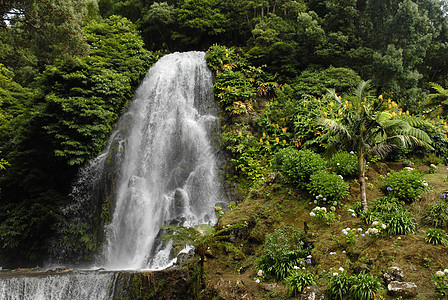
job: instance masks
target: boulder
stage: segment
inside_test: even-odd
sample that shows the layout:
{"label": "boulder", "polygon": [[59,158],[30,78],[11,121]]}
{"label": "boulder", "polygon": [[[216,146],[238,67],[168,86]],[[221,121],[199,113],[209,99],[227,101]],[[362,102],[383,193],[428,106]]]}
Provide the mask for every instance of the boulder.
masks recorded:
{"label": "boulder", "polygon": [[418,293],[416,284],[412,282],[406,282],[392,281],[387,286],[388,290],[388,294],[395,297],[409,298],[416,297]]}

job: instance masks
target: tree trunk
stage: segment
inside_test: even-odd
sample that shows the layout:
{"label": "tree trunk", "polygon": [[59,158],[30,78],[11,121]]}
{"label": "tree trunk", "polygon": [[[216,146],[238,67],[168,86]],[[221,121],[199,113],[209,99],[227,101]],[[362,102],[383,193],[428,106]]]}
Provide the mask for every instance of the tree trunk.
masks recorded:
{"label": "tree trunk", "polygon": [[204,267],[205,255],[200,255],[200,262],[199,260],[200,268],[200,274],[201,288],[204,289],[206,288],[204,274]]}
{"label": "tree trunk", "polygon": [[367,210],[367,201],[366,192],[365,173],[365,168],[364,157],[362,153],[358,155],[358,169],[360,186],[361,202],[362,210],[365,211]]}

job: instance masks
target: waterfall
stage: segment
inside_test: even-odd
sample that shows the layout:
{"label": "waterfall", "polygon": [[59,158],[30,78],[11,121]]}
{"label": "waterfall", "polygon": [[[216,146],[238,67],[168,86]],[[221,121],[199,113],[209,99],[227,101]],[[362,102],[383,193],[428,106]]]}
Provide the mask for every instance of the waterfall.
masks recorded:
{"label": "waterfall", "polygon": [[[218,110],[213,98],[213,78],[206,64],[204,52],[188,52],[165,55],[150,69],[136,93],[126,112],[120,119],[111,135],[106,150],[81,171],[72,193],[75,202],[64,210],[69,215],[66,229],[60,232],[84,232],[89,228],[99,228],[91,235],[103,241],[102,250],[94,265],[107,270],[150,270],[163,269],[174,262],[170,244],[163,244],[158,238],[161,233],[160,227],[165,224],[185,226],[194,226],[200,224],[215,224],[216,218],[213,208],[220,200],[220,185],[217,174],[216,145],[218,125]],[[44,273],[40,275],[0,276],[0,299],[114,299],[115,272],[92,272],[83,274],[79,273],[50,275]],[[91,242],[90,236],[80,236],[73,244],[54,250],[62,257],[71,255],[68,249]]]}
{"label": "waterfall", "polygon": [[119,160],[118,167],[119,173],[116,185],[115,208],[111,222],[106,228],[106,242],[103,255],[104,266],[109,269],[130,269],[163,268],[170,263],[169,250],[156,240],[161,226],[168,223],[189,226],[216,221],[212,207],[218,200],[219,183],[216,172],[216,162],[209,132],[218,125],[217,109],[212,94],[213,83],[211,74],[206,65],[203,52],[171,53],[163,57],[151,68],[137,92],[133,102],[119,124],[112,138],[108,152],[103,155],[105,160],[113,153]]}

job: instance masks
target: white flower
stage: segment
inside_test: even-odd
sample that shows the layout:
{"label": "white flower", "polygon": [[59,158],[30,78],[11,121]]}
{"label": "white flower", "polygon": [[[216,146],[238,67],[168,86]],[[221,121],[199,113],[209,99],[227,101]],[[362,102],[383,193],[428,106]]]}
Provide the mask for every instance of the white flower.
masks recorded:
{"label": "white flower", "polygon": [[333,276],[338,276],[338,274],[339,273],[335,272],[334,271]]}
{"label": "white flower", "polygon": [[341,163],[337,163],[338,167],[340,164]]}
{"label": "white flower", "polygon": [[380,223],[378,221],[374,221],[372,224],[372,226],[376,226]]}
{"label": "white flower", "polygon": [[357,230],[358,232],[362,232],[364,230],[362,228],[358,228]]}
{"label": "white flower", "polygon": [[337,175],[342,179],[343,179],[343,176],[341,175]]}
{"label": "white flower", "polygon": [[357,215],[354,213],[352,213],[352,217],[356,217]]}
{"label": "white flower", "polygon": [[310,214],[308,214],[312,217],[315,217],[315,213],[314,212],[310,212]]}
{"label": "white flower", "polygon": [[317,204],[317,200],[312,201],[315,203],[313,204]]}
{"label": "white flower", "polygon": [[344,229],[343,228],[342,232],[345,236],[346,235],[349,233]]}
{"label": "white flower", "polygon": [[330,210],[334,212],[336,209],[336,207],[335,206],[331,206],[330,209]]}
{"label": "white flower", "polygon": [[350,151],[350,154],[353,155],[354,153],[354,151]]}
{"label": "white flower", "polygon": [[348,209],[348,212],[350,212],[354,213],[355,211],[352,209]]}
{"label": "white flower", "polygon": [[260,283],[260,279],[257,278],[255,281],[256,283]]}
{"label": "white flower", "polygon": [[308,255],[307,258],[310,259],[312,258],[312,255]]}
{"label": "white flower", "polygon": [[444,271],[444,273],[448,273],[448,269],[444,269],[443,273]]}
{"label": "white flower", "polygon": [[333,255],[337,254],[335,253],[337,252],[331,252],[328,254]]}
{"label": "white flower", "polygon": [[305,270],[307,268],[303,267],[301,268]]}
{"label": "white flower", "polygon": [[343,267],[339,267],[339,271],[343,272],[344,270],[344,268]]}
{"label": "white flower", "polygon": [[445,275],[445,273],[444,272],[439,270],[439,272],[438,270],[435,274],[435,276],[440,277]]}
{"label": "white flower", "polygon": [[322,210],[326,212],[327,211],[326,207],[321,207],[320,210]]}
{"label": "white flower", "polygon": [[388,227],[384,224],[383,223],[381,227],[383,228],[381,229],[386,229]]}
{"label": "white flower", "polygon": [[293,269],[296,270],[300,268],[298,266],[294,266]]}
{"label": "white flower", "polygon": [[344,250],[341,252],[345,254],[347,252]]}

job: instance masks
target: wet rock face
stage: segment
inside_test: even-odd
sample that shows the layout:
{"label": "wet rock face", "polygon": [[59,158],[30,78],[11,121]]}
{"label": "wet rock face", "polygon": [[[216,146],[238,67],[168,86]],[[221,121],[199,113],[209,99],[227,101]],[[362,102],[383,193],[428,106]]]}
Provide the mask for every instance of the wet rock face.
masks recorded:
{"label": "wet rock face", "polygon": [[388,285],[388,294],[392,296],[406,298],[411,298],[416,297],[418,293],[416,284],[411,282],[407,282],[391,281]]}
{"label": "wet rock face", "polygon": [[149,272],[120,272],[116,280],[113,300],[121,299],[125,300],[138,299],[171,299],[169,300],[197,299],[197,295],[194,294],[195,289],[188,270],[184,268],[179,268],[175,269]]}

